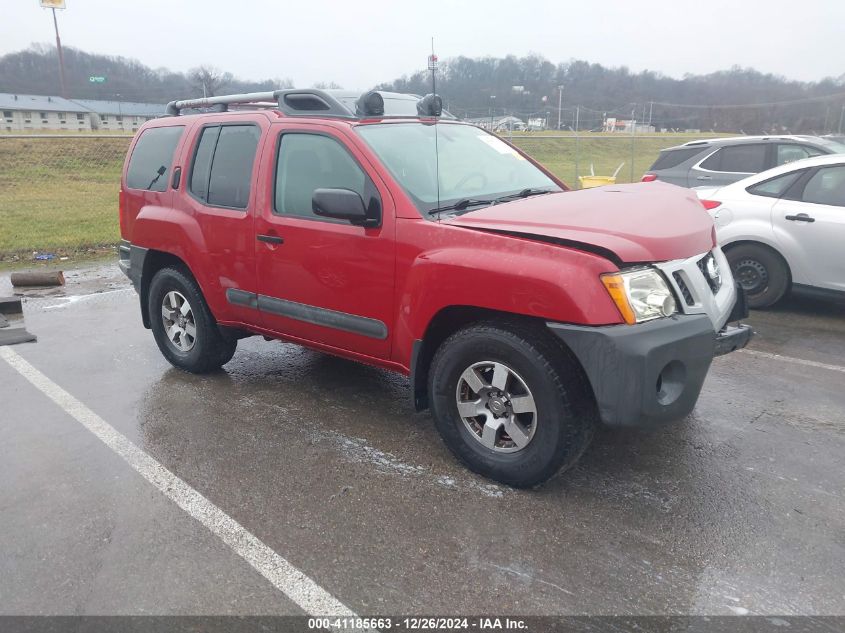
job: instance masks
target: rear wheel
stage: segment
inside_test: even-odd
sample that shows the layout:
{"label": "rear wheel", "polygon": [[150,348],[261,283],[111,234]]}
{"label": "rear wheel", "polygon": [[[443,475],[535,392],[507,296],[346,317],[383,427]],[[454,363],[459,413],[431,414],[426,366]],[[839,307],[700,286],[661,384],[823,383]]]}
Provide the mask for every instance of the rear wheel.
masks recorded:
{"label": "rear wheel", "polygon": [[217,369],[229,361],[235,353],[237,341],[223,336],[219,330],[195,280],[181,269],[168,267],[158,271],[151,281],[148,300],[148,312],[154,337],[161,352],[170,363],[179,368],[194,373],[203,373]]}
{"label": "rear wheel", "polygon": [[742,286],[746,293],[749,307],[757,309],[772,306],[784,296],[789,286],[789,271],[787,265],[777,253],[768,247],[757,244],[740,244],[729,249],[726,253],[734,277]]}
{"label": "rear wheel", "polygon": [[575,363],[548,333],[529,327],[491,322],[474,325],[455,333],[442,344],[435,355],[429,374],[429,390],[436,427],[450,450],[471,469],[494,480],[517,487],[535,486],[574,464],[592,440],[596,417],[580,371]]}

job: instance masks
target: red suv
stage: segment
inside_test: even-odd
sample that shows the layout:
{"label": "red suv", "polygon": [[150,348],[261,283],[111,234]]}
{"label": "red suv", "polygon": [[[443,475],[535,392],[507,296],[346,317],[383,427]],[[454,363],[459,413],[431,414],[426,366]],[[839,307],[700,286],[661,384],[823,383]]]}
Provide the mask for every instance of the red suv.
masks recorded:
{"label": "red suv", "polygon": [[167,117],[145,123],[129,148],[120,188],[121,265],[139,293],[142,318],[166,358],[177,367],[196,373],[216,370],[232,358],[239,339],[256,334],[292,342],[408,375],[416,408],[431,408],[436,426],[450,449],[472,470],[513,486],[533,486],[574,463],[587,447],[596,424],[645,425],[682,418],[693,409],[713,356],[745,346],[752,334],[747,325],[727,325],[747,315],[744,300],[715,241],[712,221],[693,193],[670,185],[627,185],[572,192],[552,174],[506,141],[442,112],[439,97],[313,90],[285,90],[170,103]]}

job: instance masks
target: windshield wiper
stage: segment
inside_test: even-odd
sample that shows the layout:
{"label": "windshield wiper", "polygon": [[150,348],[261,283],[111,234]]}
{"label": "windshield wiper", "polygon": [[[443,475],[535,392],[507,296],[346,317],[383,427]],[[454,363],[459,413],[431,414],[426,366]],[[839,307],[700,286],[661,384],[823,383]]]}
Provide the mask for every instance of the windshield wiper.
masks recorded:
{"label": "windshield wiper", "polygon": [[525,198],[536,195],[552,193],[552,190],[527,188],[515,193],[499,197],[495,199],[494,203],[504,202],[516,199]]}
{"label": "windshield wiper", "polygon": [[486,205],[493,204],[495,200],[478,199],[464,198],[451,205],[444,206],[435,208],[428,211],[429,216],[439,213],[452,210],[462,211],[472,206]]}

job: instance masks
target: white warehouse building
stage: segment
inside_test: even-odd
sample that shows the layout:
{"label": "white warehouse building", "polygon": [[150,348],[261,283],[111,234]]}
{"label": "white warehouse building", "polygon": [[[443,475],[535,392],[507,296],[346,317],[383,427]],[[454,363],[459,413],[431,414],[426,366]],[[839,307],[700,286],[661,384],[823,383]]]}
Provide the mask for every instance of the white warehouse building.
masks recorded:
{"label": "white warehouse building", "polygon": [[157,104],[79,99],[66,99],[55,96],[25,95],[6,93],[0,93],[0,109],[2,116],[0,123],[0,130],[7,132],[56,131],[81,132],[96,130],[109,130],[131,132],[136,131],[142,123],[164,114],[165,105]]}

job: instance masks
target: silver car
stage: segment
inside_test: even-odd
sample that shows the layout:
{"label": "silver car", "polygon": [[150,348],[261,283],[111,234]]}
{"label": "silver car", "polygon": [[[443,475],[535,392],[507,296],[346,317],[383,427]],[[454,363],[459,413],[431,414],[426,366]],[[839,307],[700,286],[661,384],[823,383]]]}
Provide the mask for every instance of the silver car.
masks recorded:
{"label": "silver car", "polygon": [[749,306],[755,308],[767,307],[778,301],[792,288],[805,288],[826,294],[845,297],[845,154],[806,159],[770,170],[721,188],[699,188],[694,190],[714,218],[718,241],[736,278],[745,289]]}
{"label": "silver car", "polygon": [[724,186],[760,172],[805,158],[830,154],[845,153],[845,145],[832,139],[813,136],[739,136],[735,137],[698,140],[662,150],[657,160],[642,178],[645,182],[657,180],[685,187],[714,186]]}

